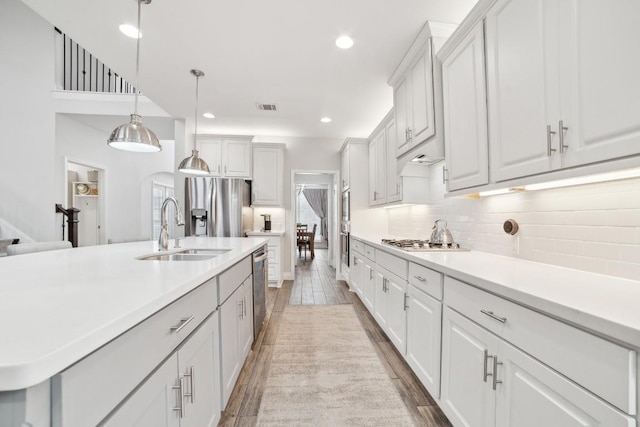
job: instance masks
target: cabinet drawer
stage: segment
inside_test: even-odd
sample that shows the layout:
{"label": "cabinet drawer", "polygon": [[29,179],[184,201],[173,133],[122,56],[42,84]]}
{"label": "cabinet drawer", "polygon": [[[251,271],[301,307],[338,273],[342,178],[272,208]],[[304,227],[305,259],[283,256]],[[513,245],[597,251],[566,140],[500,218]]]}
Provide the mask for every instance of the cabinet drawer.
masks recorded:
{"label": "cabinet drawer", "polygon": [[218,276],[219,286],[219,304],[222,305],[226,300],[244,281],[252,272],[252,257],[249,256],[222,273]]}
{"label": "cabinet drawer", "polygon": [[375,248],[372,246],[364,244],[364,250],[363,254],[368,258],[371,260],[375,260]]}
{"label": "cabinet drawer", "polygon": [[444,290],[444,303],[473,320],[531,355],[620,409],[630,414],[636,414],[636,352],[623,347],[524,307],[446,276]]}
{"label": "cabinet drawer", "polygon": [[[217,295],[216,278],[213,278],[113,340],[52,379],[52,426],[57,427],[69,427],[95,425],[102,419],[185,339],[217,306]],[[180,331],[170,329],[184,324]],[[186,322],[180,319],[191,319]]]}
{"label": "cabinet drawer", "polygon": [[371,260],[375,259],[376,263],[397,276],[406,281],[408,274],[408,261],[407,261],[383,251],[377,250],[375,253],[375,258],[372,257]]}
{"label": "cabinet drawer", "polygon": [[364,247],[365,245],[360,241],[353,238],[351,238],[351,250],[354,251],[364,254]]}
{"label": "cabinet drawer", "polygon": [[409,265],[409,275],[408,280],[410,284],[441,301],[443,297],[443,275],[440,273],[415,263],[411,262]]}

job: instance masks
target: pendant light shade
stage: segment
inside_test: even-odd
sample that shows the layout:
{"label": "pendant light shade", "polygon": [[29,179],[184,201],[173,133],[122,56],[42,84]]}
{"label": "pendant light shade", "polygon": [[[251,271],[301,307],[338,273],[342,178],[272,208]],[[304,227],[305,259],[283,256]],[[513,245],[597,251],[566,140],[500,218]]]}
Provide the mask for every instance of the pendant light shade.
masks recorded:
{"label": "pendant light shade", "polygon": [[[138,152],[159,152],[162,148],[158,139],[154,132],[142,125],[142,118],[138,113],[138,89],[139,67],[140,45],[140,37],[137,38],[136,59],[135,103],[133,115],[132,113],[130,123],[119,126],[113,131],[107,141],[109,146],[122,150]],[[150,4],[152,0],[138,0],[138,32],[140,32],[141,12],[141,4]]]}
{"label": "pendant light shade", "polygon": [[198,83],[200,77],[204,76],[204,72],[192,68],[191,72],[196,78],[196,96],[195,119],[195,129],[193,138],[194,142],[194,147],[192,151],[192,155],[184,159],[179,165],[178,170],[183,173],[195,175],[206,175],[211,173],[207,164],[203,159],[199,158],[197,147],[197,132],[198,110]]}

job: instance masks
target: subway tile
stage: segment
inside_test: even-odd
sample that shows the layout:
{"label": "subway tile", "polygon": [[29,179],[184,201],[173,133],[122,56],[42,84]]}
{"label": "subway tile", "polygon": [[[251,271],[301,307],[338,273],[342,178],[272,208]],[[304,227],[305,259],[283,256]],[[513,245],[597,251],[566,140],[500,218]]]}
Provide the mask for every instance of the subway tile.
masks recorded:
{"label": "subway tile", "polygon": [[635,280],[640,280],[640,263],[613,262],[609,262],[608,265],[607,274],[611,275],[630,279]]}
{"label": "subway tile", "polygon": [[609,218],[615,211],[591,210],[593,211],[577,211],[572,213],[573,221],[570,223],[577,225],[602,226],[608,224]]}
{"label": "subway tile", "polygon": [[610,211],[607,217],[607,221],[605,225],[613,226],[626,227],[640,227],[640,209],[625,209],[623,210]]}
{"label": "subway tile", "polygon": [[608,243],[630,244],[639,243],[637,236],[638,232],[635,230],[640,230],[640,228],[628,227],[594,227],[596,235],[593,240],[596,241]]}
{"label": "subway tile", "polygon": [[620,245],[611,244],[596,242],[582,242],[583,252],[585,256],[594,258],[598,259],[613,260],[619,260],[620,254]]}
{"label": "subway tile", "polygon": [[581,226],[567,226],[562,228],[564,229],[563,233],[565,239],[571,240],[584,241],[596,241],[596,231],[595,227]]}
{"label": "subway tile", "polygon": [[559,253],[567,254],[572,255],[584,255],[584,242],[577,241],[573,240],[564,240],[560,239],[555,241],[555,251]]}
{"label": "subway tile", "polygon": [[623,262],[633,263],[640,264],[640,245],[619,245],[619,260]]}
{"label": "subway tile", "polygon": [[[640,190],[633,191],[623,192],[617,194],[618,200],[618,204],[619,208],[624,209],[640,209]],[[637,186],[640,187],[640,181]]]}

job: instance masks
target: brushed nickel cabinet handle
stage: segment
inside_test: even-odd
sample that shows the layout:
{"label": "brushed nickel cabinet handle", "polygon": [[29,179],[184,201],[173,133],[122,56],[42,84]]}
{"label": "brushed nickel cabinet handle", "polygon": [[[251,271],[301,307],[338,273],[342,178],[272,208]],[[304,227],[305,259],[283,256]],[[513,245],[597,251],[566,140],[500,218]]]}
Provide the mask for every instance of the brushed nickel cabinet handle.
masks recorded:
{"label": "brushed nickel cabinet handle", "polygon": [[497,384],[501,384],[502,382],[503,381],[497,379],[498,373],[497,369],[498,365],[503,365],[503,363],[498,361],[498,357],[497,356],[493,356],[493,390],[495,391],[497,388]]}
{"label": "brushed nickel cabinet handle", "polygon": [[444,166],[443,165],[442,174],[442,183],[445,184],[448,180],[448,176],[447,178],[448,171],[446,167]]}
{"label": "brushed nickel cabinet handle", "polygon": [[387,292],[387,285],[386,287],[387,280],[384,276],[383,279],[383,292]]}
{"label": "brushed nickel cabinet handle", "polygon": [[494,356],[489,355],[488,351],[486,348],[484,351],[484,363],[483,376],[483,380],[486,384],[488,376],[493,376],[491,375],[493,374],[488,372],[488,359],[492,358],[493,360]]}
{"label": "brushed nickel cabinet handle", "polygon": [[404,311],[407,311],[409,307],[408,296],[409,298],[409,296],[406,292],[404,295]]}
{"label": "brushed nickel cabinet handle", "polygon": [[408,128],[405,128],[405,142],[406,144],[409,140],[408,135]]}
{"label": "brushed nickel cabinet handle", "polygon": [[408,130],[408,136],[409,134],[408,141],[408,142],[412,142],[412,130],[410,127]]}
{"label": "brushed nickel cabinet handle", "polygon": [[481,309],[480,312],[492,318],[493,319],[498,321],[502,323],[506,323],[507,322],[507,318],[505,317],[501,317],[495,314],[494,313],[494,312]]}
{"label": "brushed nickel cabinet handle", "polygon": [[565,127],[563,123],[563,120],[559,120],[559,148],[560,154],[563,154],[568,147],[569,146],[564,144],[564,135],[566,130],[567,132],[568,128],[569,127]]}
{"label": "brushed nickel cabinet handle", "polygon": [[373,275],[373,269],[369,267],[370,276],[370,280],[374,278]]}
{"label": "brushed nickel cabinet handle", "polygon": [[184,401],[184,378],[180,376],[178,384],[171,387],[173,388],[171,389],[178,390],[178,394],[179,402],[178,406],[174,407],[172,411],[178,411],[179,413],[180,418],[184,418],[185,414]]}
{"label": "brushed nickel cabinet handle", "polygon": [[556,135],[556,132],[551,130],[551,126],[547,124],[547,157],[551,157],[553,152],[557,150],[552,148],[552,135]]}
{"label": "brushed nickel cabinet handle", "polygon": [[428,281],[424,278],[420,276],[414,275],[414,278],[422,282],[426,282]]}
{"label": "brushed nickel cabinet handle", "polygon": [[243,305],[243,301],[241,300],[239,301],[237,301],[237,305],[239,308],[239,310],[238,317],[243,318],[244,310]]}
{"label": "brushed nickel cabinet handle", "polygon": [[188,371],[188,372],[184,374],[184,377],[188,377],[190,380],[190,384],[189,393],[184,393],[184,397],[188,397],[190,398],[190,402],[193,404],[195,400],[195,369],[192,365]]}
{"label": "brushed nickel cabinet handle", "polygon": [[178,333],[189,323],[194,319],[194,315],[191,316],[187,318],[181,318],[179,324],[174,326],[170,327],[170,331],[177,333]]}

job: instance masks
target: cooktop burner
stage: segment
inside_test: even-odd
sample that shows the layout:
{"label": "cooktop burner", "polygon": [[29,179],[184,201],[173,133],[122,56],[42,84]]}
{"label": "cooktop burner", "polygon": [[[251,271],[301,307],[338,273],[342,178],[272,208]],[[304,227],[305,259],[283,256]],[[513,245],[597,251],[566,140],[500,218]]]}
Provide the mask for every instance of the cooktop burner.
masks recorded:
{"label": "cooktop burner", "polygon": [[431,243],[427,240],[407,239],[382,239],[382,244],[392,246],[410,252],[421,252],[444,251],[468,251],[468,249],[460,248],[459,244],[455,243],[446,245]]}

